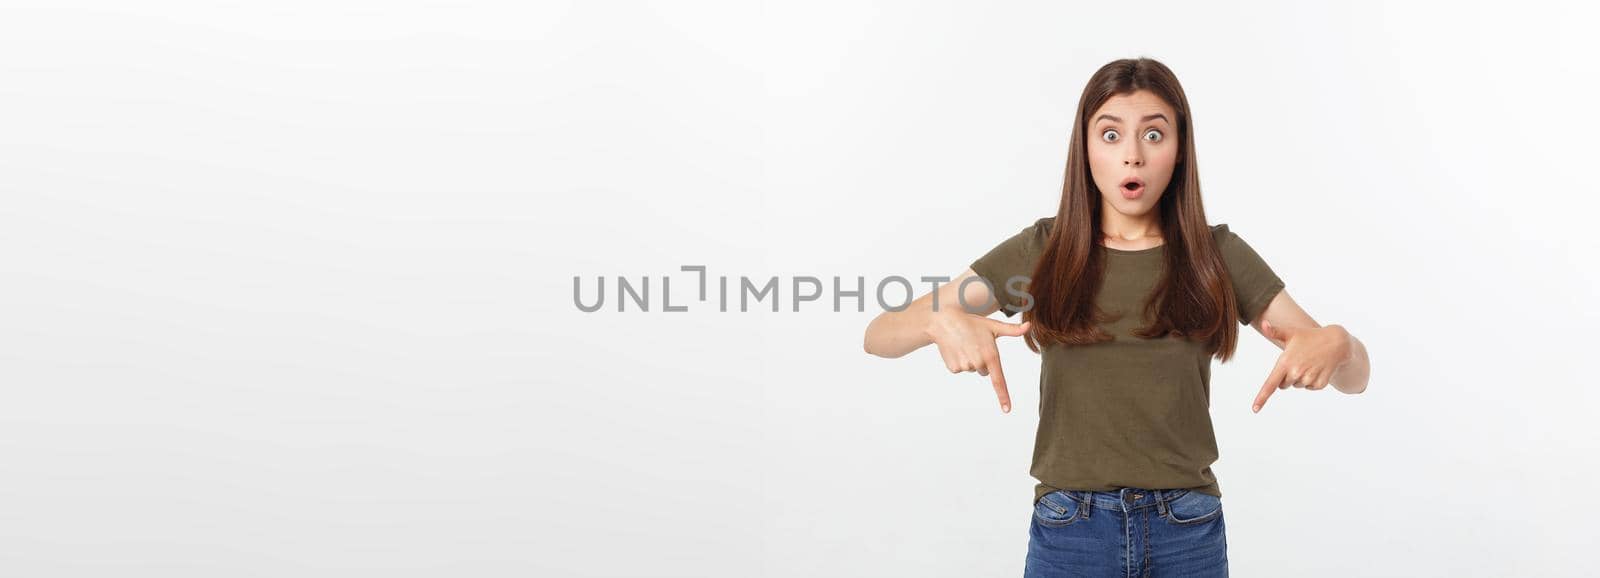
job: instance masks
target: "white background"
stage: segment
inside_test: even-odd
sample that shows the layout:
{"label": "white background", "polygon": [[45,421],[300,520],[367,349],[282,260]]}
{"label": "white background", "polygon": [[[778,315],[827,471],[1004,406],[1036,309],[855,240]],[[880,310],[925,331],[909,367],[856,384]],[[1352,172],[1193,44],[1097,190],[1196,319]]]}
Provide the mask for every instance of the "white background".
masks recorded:
{"label": "white background", "polygon": [[[1213,409],[1235,576],[1578,576],[1593,567],[1600,432],[1594,419],[1600,248],[1595,236],[1595,15],[1577,3],[1332,4],[1062,3],[345,2],[39,2],[5,7],[0,27],[0,576],[1017,576],[1022,570],[1033,480],[1027,474],[1036,419],[1038,359],[1017,340],[1002,346],[1017,410],[1002,416],[985,377],[949,374],[931,348],[891,361],[862,353],[862,330],[879,307],[835,313],[827,300],[775,312],[719,313],[680,265],[706,265],[713,277],[949,276],[1036,218],[1054,214],[1076,99],[1093,70],[1116,57],[1153,56],[1175,69],[1193,106],[1207,212],[1255,246],[1318,322],[1343,324],[1368,345],[1374,374],[1367,393],[1281,391],[1259,415],[1248,408],[1278,349],[1249,331],[1235,360],[1213,367]],[[615,277],[651,277],[651,311],[616,312]],[[573,303],[573,278],[607,277],[608,308],[584,314]],[[661,277],[688,313],[661,313]]]}

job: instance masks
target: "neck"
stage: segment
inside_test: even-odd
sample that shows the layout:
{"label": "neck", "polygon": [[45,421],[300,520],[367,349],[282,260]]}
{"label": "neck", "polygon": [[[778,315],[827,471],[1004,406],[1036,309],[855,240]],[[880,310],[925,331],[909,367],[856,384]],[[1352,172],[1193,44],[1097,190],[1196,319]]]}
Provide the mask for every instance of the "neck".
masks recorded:
{"label": "neck", "polygon": [[1125,241],[1137,241],[1147,238],[1161,238],[1161,226],[1157,211],[1153,210],[1141,216],[1130,216],[1120,213],[1109,207],[1104,207],[1102,211],[1101,230],[1106,236]]}

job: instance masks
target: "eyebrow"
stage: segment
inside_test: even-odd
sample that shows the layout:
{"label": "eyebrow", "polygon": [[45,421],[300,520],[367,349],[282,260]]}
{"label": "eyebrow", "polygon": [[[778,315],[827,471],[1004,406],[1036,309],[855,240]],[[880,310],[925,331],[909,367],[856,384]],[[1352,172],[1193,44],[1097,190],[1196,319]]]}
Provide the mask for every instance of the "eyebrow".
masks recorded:
{"label": "eyebrow", "polygon": [[[1164,114],[1160,113],[1144,116],[1140,121],[1147,121],[1155,119],[1160,119],[1169,123],[1170,124],[1170,120],[1166,118]],[[1113,115],[1103,114],[1095,120],[1097,121],[1104,120],[1109,120],[1120,123],[1122,119]]]}

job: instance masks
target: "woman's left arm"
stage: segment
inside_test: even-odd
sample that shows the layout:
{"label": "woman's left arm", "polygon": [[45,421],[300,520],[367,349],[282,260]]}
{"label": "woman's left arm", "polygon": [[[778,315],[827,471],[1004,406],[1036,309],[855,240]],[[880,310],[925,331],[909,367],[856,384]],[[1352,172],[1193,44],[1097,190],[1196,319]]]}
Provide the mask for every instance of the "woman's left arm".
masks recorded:
{"label": "woman's left arm", "polygon": [[1275,391],[1292,387],[1319,390],[1329,385],[1346,394],[1358,394],[1364,392],[1369,381],[1370,365],[1365,345],[1341,325],[1321,326],[1283,290],[1279,292],[1251,324],[1261,334],[1283,350],[1276,364],[1254,400],[1253,411],[1258,412]]}

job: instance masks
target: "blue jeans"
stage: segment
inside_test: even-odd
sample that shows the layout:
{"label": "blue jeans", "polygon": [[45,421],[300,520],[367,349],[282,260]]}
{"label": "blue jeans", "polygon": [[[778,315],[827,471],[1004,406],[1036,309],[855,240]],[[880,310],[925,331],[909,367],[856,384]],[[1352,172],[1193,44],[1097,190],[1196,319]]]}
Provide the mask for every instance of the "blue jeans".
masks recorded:
{"label": "blue jeans", "polygon": [[1093,577],[1227,577],[1228,568],[1221,498],[1189,490],[1154,490],[1123,487],[1119,491],[1101,492],[1060,490],[1042,496],[1034,505],[1024,578]]}

